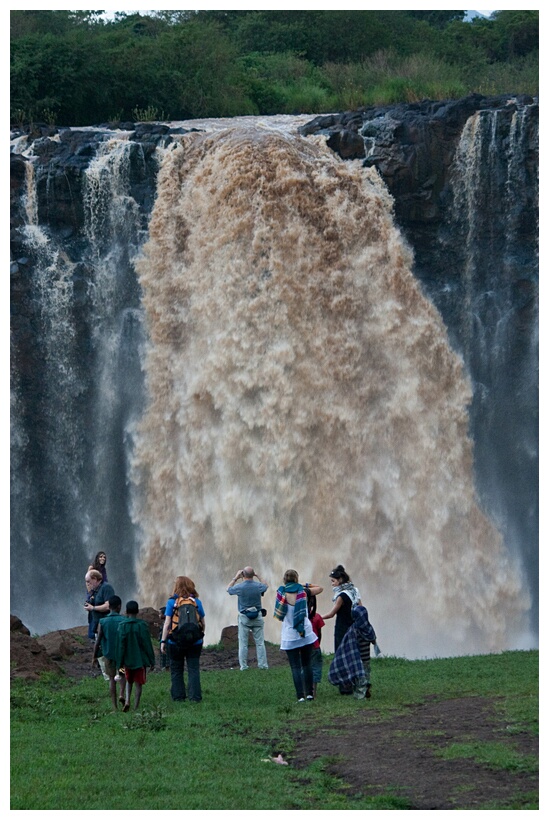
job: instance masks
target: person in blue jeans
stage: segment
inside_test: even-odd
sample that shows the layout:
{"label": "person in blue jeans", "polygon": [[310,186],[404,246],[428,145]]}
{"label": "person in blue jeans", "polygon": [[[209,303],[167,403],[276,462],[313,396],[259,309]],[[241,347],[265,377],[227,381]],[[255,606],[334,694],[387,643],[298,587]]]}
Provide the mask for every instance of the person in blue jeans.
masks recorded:
{"label": "person in blue jeans", "polygon": [[[184,600],[191,600],[196,605],[199,618],[199,624],[203,635],[205,631],[205,612],[194,583],[188,576],[178,576],[175,581],[173,593],[166,603],[164,624],[160,647],[162,653],[168,653],[171,679],[171,698],[175,701],[183,701],[187,699],[191,702],[198,702],[202,700],[200,677],[200,657],[203,645],[203,636],[189,646],[178,646],[169,638],[175,623],[177,607]],[[185,660],[187,663],[188,687],[185,686],[184,674]]]}
{"label": "person in blue jeans", "polygon": [[286,651],[296,692],[298,703],[314,700],[314,688],[312,658],[312,648],[317,639],[308,616],[307,607],[307,588],[314,595],[320,594],[324,588],[314,584],[300,585],[297,571],[290,569],[285,572],[282,585],[277,589],[275,606],[274,617],[282,622],[280,649]]}
{"label": "person in blue jeans", "polygon": [[[238,621],[239,665],[242,671],[248,669],[248,646],[250,632],[255,641],[258,668],[268,669],[268,664],[264,636],[264,623],[262,611],[262,597],[269,585],[260,578],[252,567],[248,566],[237,572],[227,587],[227,592],[231,595],[237,595],[239,614]],[[241,579],[241,584],[237,582]]]}

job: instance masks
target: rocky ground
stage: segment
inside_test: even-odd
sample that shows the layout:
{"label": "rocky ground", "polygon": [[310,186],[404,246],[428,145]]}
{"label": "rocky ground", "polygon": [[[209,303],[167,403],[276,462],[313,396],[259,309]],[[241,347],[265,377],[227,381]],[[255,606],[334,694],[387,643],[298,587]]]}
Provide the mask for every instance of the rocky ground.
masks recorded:
{"label": "rocky ground", "polygon": [[[421,704],[410,704],[405,714],[381,721],[375,710],[375,689],[372,700],[358,704],[353,720],[340,720],[338,724],[313,733],[298,731],[291,751],[282,750],[288,763],[298,769],[318,758],[328,758],[327,769],[345,784],[345,794],[382,795],[389,791],[406,802],[408,808],[414,810],[448,809],[452,810],[483,809],[492,805],[522,808],[516,801],[529,794],[533,802],[538,791],[538,778],[517,765],[515,771],[501,770],[480,764],[471,758],[444,760],[436,752],[452,743],[498,741],[525,755],[539,757],[538,739],[527,733],[509,733],[495,699],[467,697],[441,701],[434,697]],[[91,668],[91,650],[85,625],[33,638],[18,618],[11,616],[11,678],[38,679],[43,671],[59,672],[74,679],[101,675],[97,667]],[[238,667],[237,630],[232,626],[224,629],[219,647],[204,650],[201,657],[201,669],[225,669]],[[160,614],[152,609],[139,613],[149,624],[152,636],[157,642],[160,626]],[[276,646],[267,645],[269,665],[287,664],[287,660]]]}
{"label": "rocky ground", "polygon": [[[76,679],[101,674],[97,666],[91,667],[92,652],[86,626],[78,626],[70,629],[51,632],[43,636],[33,637],[17,617],[11,615],[11,678],[21,678],[36,680],[44,672],[57,672]],[[227,626],[222,633],[220,643],[217,647],[205,649],[201,656],[201,669],[228,669],[238,667],[238,643],[236,626]],[[158,640],[162,622],[160,613],[150,607],[140,611],[140,615],[148,624],[155,649],[158,650]],[[287,660],[277,646],[267,645],[269,665],[287,664]],[[157,665],[160,669],[160,659],[157,653]],[[252,659],[254,649],[250,649],[250,656]]]}

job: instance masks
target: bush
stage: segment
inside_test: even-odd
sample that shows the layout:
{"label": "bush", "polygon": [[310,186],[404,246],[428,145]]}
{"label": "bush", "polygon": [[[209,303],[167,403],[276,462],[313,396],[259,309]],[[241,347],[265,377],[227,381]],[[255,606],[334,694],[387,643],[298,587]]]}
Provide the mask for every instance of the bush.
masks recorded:
{"label": "bush", "polygon": [[324,113],[333,110],[336,106],[337,101],[326,89],[315,84],[306,82],[306,83],[294,87],[287,90],[285,105],[285,111],[292,114],[303,113]]}
{"label": "bush", "polygon": [[477,92],[486,95],[494,95],[506,93],[521,93],[539,96],[539,63],[537,53],[533,53],[524,58],[518,59],[509,63],[493,63],[485,65],[481,73],[473,72],[466,69],[462,72],[464,84],[468,90]]}
{"label": "bush", "polygon": [[163,111],[159,111],[155,106],[150,105],[143,109],[136,106],[132,112],[132,119],[136,122],[149,122],[164,121],[168,119],[168,118]]}
{"label": "bush", "polygon": [[240,60],[240,64],[249,82],[249,94],[259,114],[318,112],[327,111],[334,102],[323,72],[307,60],[292,52],[266,54],[256,53],[247,55]]}
{"label": "bush", "polygon": [[336,108],[355,108],[361,105],[412,102],[427,98],[438,99],[458,97],[466,93],[466,88],[461,80],[457,69],[431,55],[417,54],[404,58],[391,50],[378,51],[371,57],[360,62],[345,65],[329,64],[324,67],[325,76],[336,99]]}

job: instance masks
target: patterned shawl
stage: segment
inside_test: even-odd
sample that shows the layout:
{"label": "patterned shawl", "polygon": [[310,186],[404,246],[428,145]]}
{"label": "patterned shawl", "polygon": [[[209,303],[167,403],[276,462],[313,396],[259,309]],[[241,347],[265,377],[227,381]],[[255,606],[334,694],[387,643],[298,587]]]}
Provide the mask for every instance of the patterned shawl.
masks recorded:
{"label": "patterned shawl", "polygon": [[357,606],[360,599],[360,594],[358,589],[351,582],[347,582],[333,588],[333,596],[332,600],[334,601],[343,593],[347,594],[351,601],[352,607]]}
{"label": "patterned shawl", "polygon": [[368,619],[368,613],[365,607],[359,605],[353,609],[353,623],[347,631],[331,663],[328,675],[329,682],[334,685],[348,684],[365,676],[365,672],[358,645],[358,636],[372,643],[376,643],[376,634]]}
{"label": "patterned shawl", "polygon": [[288,604],[286,597],[286,593],[296,593],[296,599],[294,607],[294,612],[293,627],[303,638],[304,632],[304,621],[307,614],[307,596],[303,586],[298,583],[291,583],[281,586],[277,589],[276,598],[273,616],[282,622],[286,616]]}

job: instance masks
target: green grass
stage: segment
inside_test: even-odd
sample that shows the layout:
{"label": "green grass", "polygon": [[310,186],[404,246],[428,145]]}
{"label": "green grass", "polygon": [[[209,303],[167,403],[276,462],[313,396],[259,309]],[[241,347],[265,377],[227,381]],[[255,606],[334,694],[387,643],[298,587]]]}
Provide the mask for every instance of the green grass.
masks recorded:
{"label": "green grass", "polygon": [[[296,732],[328,728],[366,708],[381,722],[434,695],[443,699],[459,696],[495,696],[511,741],[518,731],[537,732],[537,651],[484,656],[418,661],[384,657],[372,661],[373,700],[365,702],[342,697],[326,681],[327,665],[316,702],[296,705],[289,667],[272,667],[268,672],[251,668],[245,675],[236,670],[202,671],[203,703],[172,703],[169,696],[169,672],[149,674],[139,711],[112,713],[106,683],[99,677],[72,682],[49,676],[36,683],[12,682],[11,777],[11,810],[104,809],[107,794],[109,809],[301,809],[390,810],[410,808],[394,790],[375,798],[348,795],[345,785],[326,772],[326,759],[302,768],[262,762],[280,753],[287,757],[294,752]],[[446,757],[466,756],[490,765],[531,772],[537,763],[500,743],[454,744],[443,752]]]}
{"label": "green grass", "polygon": [[538,770],[538,759],[522,755],[515,750],[500,742],[492,741],[482,742],[454,743],[438,754],[446,760],[469,758],[479,763],[490,767],[508,771],[521,771],[535,774]]}

